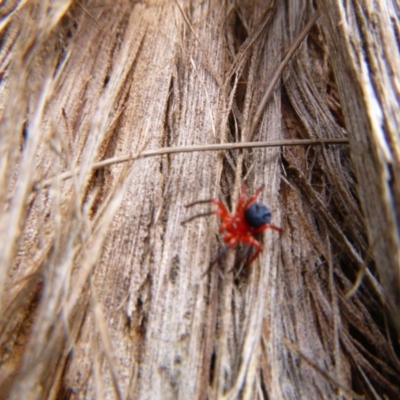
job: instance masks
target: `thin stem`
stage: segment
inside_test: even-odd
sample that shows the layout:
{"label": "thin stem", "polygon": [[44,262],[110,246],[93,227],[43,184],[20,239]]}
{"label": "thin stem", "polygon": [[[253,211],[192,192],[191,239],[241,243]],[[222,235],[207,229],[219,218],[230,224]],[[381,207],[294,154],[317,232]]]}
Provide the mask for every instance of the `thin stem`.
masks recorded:
{"label": "thin stem", "polygon": [[[218,144],[211,144],[194,146],[168,147],[145,151],[138,154],[111,158],[95,163],[91,167],[92,171],[116,164],[135,160],[140,158],[144,158],[170,154],[190,152],[215,151],[230,150],[237,150],[258,148],[271,147],[300,146],[331,145],[347,145],[350,140],[343,138],[339,139],[313,139],[287,140],[256,142],[230,143]],[[37,182],[34,186],[34,190],[38,190],[46,187],[50,185],[56,180],[65,180],[70,178],[79,172],[80,168],[78,167],[73,170],[62,173],[57,177],[53,177]]]}

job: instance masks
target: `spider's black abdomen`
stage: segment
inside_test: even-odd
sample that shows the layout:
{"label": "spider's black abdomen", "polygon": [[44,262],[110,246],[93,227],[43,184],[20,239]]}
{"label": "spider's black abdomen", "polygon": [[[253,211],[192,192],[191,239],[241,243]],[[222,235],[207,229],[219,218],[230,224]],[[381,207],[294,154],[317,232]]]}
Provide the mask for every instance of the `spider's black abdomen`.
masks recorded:
{"label": "spider's black abdomen", "polygon": [[261,203],[253,203],[245,210],[244,215],[245,219],[249,226],[255,229],[267,223],[271,222],[272,215],[270,209]]}

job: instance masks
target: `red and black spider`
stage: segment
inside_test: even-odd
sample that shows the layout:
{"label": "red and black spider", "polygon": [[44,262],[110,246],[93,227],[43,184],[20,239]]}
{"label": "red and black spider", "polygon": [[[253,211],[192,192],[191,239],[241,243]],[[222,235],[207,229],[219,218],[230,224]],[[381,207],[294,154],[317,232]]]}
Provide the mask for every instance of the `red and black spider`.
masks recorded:
{"label": "red and black spider", "polygon": [[[222,202],[218,199],[212,198],[212,199],[196,201],[186,206],[189,207],[203,203],[212,203],[216,205],[217,209],[213,211],[197,214],[186,220],[183,223],[189,222],[196,218],[215,214],[219,216],[221,220],[220,233],[224,233],[223,239],[229,249],[239,243],[243,243],[255,248],[255,252],[249,260],[247,264],[249,264],[257,258],[262,249],[260,242],[253,236],[267,229],[273,229],[281,234],[283,229],[271,224],[272,215],[270,209],[263,204],[255,202],[264,187],[262,185],[256,192],[246,200],[245,196],[246,188],[243,183],[237,207],[235,213],[230,213]],[[211,263],[217,262],[220,256]]]}

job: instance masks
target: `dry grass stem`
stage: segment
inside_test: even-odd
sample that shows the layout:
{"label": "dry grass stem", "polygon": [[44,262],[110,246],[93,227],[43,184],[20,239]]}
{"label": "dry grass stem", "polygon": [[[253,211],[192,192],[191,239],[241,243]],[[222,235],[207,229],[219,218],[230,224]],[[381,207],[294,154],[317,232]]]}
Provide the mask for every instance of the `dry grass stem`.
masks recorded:
{"label": "dry grass stem", "polygon": [[[308,140],[283,140],[271,142],[248,142],[238,143],[202,145],[194,146],[171,147],[145,151],[141,151],[134,155],[130,156],[125,156],[103,160],[92,165],[91,169],[94,170],[107,167],[115,164],[128,162],[143,158],[163,155],[168,154],[173,154],[191,152],[214,151],[252,149],[266,147],[304,146],[333,145],[348,144],[348,139],[326,139]],[[56,179],[52,178],[47,179],[34,184],[34,190],[38,190],[51,184]],[[69,179],[81,170],[77,168],[72,172],[66,172],[61,174],[56,178],[59,180]]]}

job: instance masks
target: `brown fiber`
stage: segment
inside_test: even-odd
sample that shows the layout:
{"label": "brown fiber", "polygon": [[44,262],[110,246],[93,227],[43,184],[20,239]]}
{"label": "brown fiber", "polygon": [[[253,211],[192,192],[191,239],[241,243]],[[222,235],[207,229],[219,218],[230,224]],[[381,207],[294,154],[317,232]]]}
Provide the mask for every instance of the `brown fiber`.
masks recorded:
{"label": "brown fiber", "polygon": [[[0,217],[0,399],[400,399],[400,313],[400,208],[399,11],[394,1],[261,0],[147,1],[10,1],[0,9],[0,202],[2,209]],[[260,199],[272,209],[273,223],[283,228],[283,235],[269,229],[262,235],[263,253],[249,266],[245,266],[245,245],[229,251],[205,276],[205,272],[222,247],[216,215],[180,224],[198,212],[208,212],[210,205],[184,206],[195,201],[219,196],[232,210],[244,181],[249,193],[264,184]],[[275,145],[249,148],[249,142]],[[289,140],[307,140],[291,147]]]}

